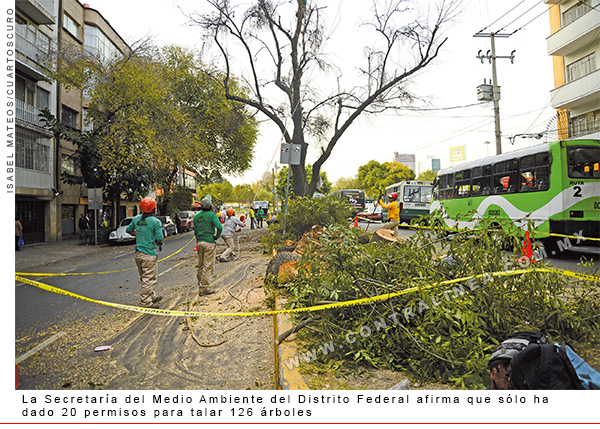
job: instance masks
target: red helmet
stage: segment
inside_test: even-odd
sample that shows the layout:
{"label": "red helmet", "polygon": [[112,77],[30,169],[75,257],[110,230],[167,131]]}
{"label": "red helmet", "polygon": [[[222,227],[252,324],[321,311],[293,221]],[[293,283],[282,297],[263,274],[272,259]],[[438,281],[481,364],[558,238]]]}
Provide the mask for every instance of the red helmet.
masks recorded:
{"label": "red helmet", "polygon": [[394,192],[394,193],[389,194],[388,197],[389,198],[396,200],[398,199],[398,194]]}
{"label": "red helmet", "polygon": [[149,197],[146,197],[141,200],[140,205],[140,210],[144,213],[151,213],[156,207],[156,202],[153,198]]}
{"label": "red helmet", "polygon": [[230,209],[227,209],[226,213],[228,214],[226,215],[230,217],[235,215],[235,212],[233,208],[228,208]]}

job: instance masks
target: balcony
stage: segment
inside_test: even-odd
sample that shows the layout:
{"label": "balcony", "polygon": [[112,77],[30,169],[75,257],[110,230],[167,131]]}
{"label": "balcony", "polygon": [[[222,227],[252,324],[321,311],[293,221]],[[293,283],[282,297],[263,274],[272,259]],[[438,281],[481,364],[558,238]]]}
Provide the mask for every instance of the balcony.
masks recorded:
{"label": "balcony", "polygon": [[54,0],[15,0],[15,5],[17,9],[21,10],[38,24],[55,24],[56,20],[54,14]]}
{"label": "balcony", "polygon": [[20,100],[16,100],[16,108],[15,110],[16,118],[25,122],[29,124],[35,125],[43,128],[45,124],[38,115],[39,113],[39,109]]}
{"label": "balcony", "polygon": [[559,30],[547,38],[547,47],[549,55],[558,56],[566,56],[580,49],[591,45],[595,43],[600,35],[600,22],[597,11],[592,10],[579,18],[575,21]]}
{"label": "balcony", "polygon": [[556,109],[573,109],[587,105],[597,105],[600,98],[600,87],[597,82],[600,82],[600,70],[597,70],[585,76],[563,85],[550,91],[552,107]]}

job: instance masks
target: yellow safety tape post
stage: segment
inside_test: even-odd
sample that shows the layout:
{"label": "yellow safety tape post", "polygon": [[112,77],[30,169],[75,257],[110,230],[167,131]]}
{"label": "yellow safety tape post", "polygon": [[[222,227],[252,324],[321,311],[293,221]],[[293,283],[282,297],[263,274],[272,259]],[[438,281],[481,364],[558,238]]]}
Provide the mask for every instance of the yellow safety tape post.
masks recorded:
{"label": "yellow safety tape post", "polygon": [[527,269],[480,274],[442,282],[426,286],[414,287],[400,291],[372,297],[302,308],[245,313],[212,313],[188,311],[151,309],[96,300],[66,291],[62,289],[15,275],[15,279],[23,283],[29,284],[44,290],[108,306],[142,313],[166,316],[172,316],[225,317],[256,316],[310,312],[365,304],[377,302],[386,301],[392,298],[411,293],[485,277],[501,277],[525,274],[533,272],[546,272],[555,273],[579,279],[600,282],[600,277],[563,270],[547,268],[533,268]]}
{"label": "yellow safety tape post", "polygon": [[[75,276],[88,275],[109,274],[129,271],[133,270],[137,270],[137,267],[131,267],[131,268],[109,271],[100,272],[84,273],[29,273],[15,272],[15,275],[26,276],[43,276],[47,277],[56,276]],[[196,238],[194,237],[180,249],[168,256],[157,261],[159,262],[164,261],[172,257],[180,252],[192,242]]]}

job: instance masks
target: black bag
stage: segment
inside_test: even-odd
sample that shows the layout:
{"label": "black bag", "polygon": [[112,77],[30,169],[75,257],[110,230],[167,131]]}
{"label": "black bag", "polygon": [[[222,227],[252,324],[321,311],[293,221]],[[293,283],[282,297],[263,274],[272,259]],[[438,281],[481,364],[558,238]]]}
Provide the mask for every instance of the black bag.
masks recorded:
{"label": "black bag", "polygon": [[[544,331],[525,331],[512,334],[496,348],[489,359],[488,366],[490,371],[491,389],[552,390],[596,389],[598,373],[588,365],[567,345],[550,344]],[[581,375],[576,371],[576,365]],[[583,384],[584,380],[588,385]],[[576,363],[572,363],[574,358]]]}
{"label": "black bag", "polygon": [[565,345],[545,344],[531,343],[523,350],[512,358],[510,365],[510,380],[514,389],[527,390],[570,390],[583,389],[575,370],[567,356]]}

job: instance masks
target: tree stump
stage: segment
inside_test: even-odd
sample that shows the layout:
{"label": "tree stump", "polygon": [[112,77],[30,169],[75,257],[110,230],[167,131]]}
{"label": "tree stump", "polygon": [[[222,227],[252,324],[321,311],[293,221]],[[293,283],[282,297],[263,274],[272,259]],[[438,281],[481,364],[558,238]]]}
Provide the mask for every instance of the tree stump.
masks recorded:
{"label": "tree stump", "polygon": [[392,230],[388,229],[377,229],[373,235],[372,240],[373,242],[382,244],[387,243],[397,243],[401,241],[395,234]]}
{"label": "tree stump", "polygon": [[278,274],[278,283],[285,283],[293,281],[298,276],[298,272],[300,261],[293,260],[285,262],[280,266]]}
{"label": "tree stump", "polygon": [[272,274],[276,276],[279,274],[279,270],[282,264],[289,261],[298,261],[302,258],[300,256],[294,253],[290,252],[284,252],[286,251],[275,254],[271,260],[268,265],[266,271],[267,274]]}
{"label": "tree stump", "polygon": [[366,244],[370,242],[371,239],[370,238],[368,234],[364,234],[358,237],[358,243],[362,244]]}

